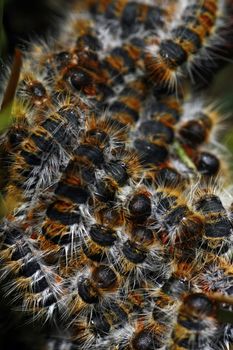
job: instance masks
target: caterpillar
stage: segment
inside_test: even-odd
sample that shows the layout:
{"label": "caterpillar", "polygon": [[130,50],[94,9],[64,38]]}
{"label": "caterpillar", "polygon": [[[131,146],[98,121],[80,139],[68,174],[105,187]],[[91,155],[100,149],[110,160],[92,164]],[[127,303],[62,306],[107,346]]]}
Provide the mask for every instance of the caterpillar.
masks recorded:
{"label": "caterpillar", "polygon": [[218,307],[218,303],[213,299],[211,297],[201,293],[194,293],[185,297],[181,306],[179,310],[177,321],[172,334],[171,344],[168,349],[187,349],[194,348],[201,349],[204,347],[207,349],[211,349],[214,336],[217,332],[218,322],[216,318],[216,315]]}
{"label": "caterpillar", "polygon": [[[216,43],[219,29],[223,24],[224,18],[227,18],[227,14],[224,11],[225,2],[215,1],[194,1],[184,6],[181,11],[177,25],[175,20],[168,33],[165,33],[164,38],[157,46],[153,42],[147,46],[148,52],[146,56],[146,66],[148,71],[155,83],[160,84],[169,89],[174,90],[187,71],[190,79],[194,80],[193,76],[199,68],[196,62],[199,55],[203,57],[207,53],[209,61],[214,60],[208,50],[208,46],[213,48]],[[215,53],[216,57],[219,54]]]}
{"label": "caterpillar", "polygon": [[[223,306],[231,315],[232,245],[232,219],[231,192],[226,186],[229,172],[225,168],[221,150],[216,140],[222,123],[221,114],[210,102],[207,106],[207,92],[193,92],[193,70],[199,67],[199,58],[218,44],[218,35],[223,19],[230,20],[225,13],[225,1],[166,2],[114,0],[100,1],[89,0],[85,3],[75,0],[67,13],[67,19],[59,24],[59,33],[46,44],[35,42],[24,55],[12,111],[13,121],[1,138],[1,146],[5,151],[2,161],[8,176],[1,179],[3,196],[8,209],[1,223],[0,240],[1,279],[4,293],[12,298],[12,306],[33,320],[38,318],[43,324],[40,331],[46,338],[43,345],[46,350],[80,349],[129,350],[199,349],[218,350],[228,346],[232,340],[232,330],[227,320],[222,320],[218,309]],[[218,56],[207,57],[211,68]],[[186,80],[181,77],[186,71],[190,74]],[[228,192],[229,201],[219,192]],[[15,197],[15,203],[8,205]]]}
{"label": "caterpillar", "polygon": [[13,295],[15,300],[21,299],[22,308],[35,314],[35,317],[39,317],[51,318],[56,309],[62,293],[61,280],[48,265],[47,267],[41,259],[41,254],[35,254],[32,241],[26,239],[23,234],[23,231],[9,224],[7,230],[8,234],[3,243],[3,247],[1,251],[1,261],[3,264],[1,271],[1,278],[6,279],[9,274],[14,276],[11,282],[6,282],[7,290],[7,295]]}
{"label": "caterpillar", "polygon": [[[78,134],[74,133],[72,137],[72,125],[79,125],[80,121],[79,112],[76,111],[68,105],[62,107],[56,112],[44,118],[44,121],[40,122],[38,125],[31,128],[29,134],[24,137],[18,146],[17,150],[12,156],[13,159],[12,164],[9,169],[9,175],[10,179],[6,194],[6,201],[8,195],[11,196],[11,193],[18,190],[22,193],[22,201],[25,196],[32,196],[35,191],[35,186],[41,187],[48,186],[49,177],[47,167],[51,167],[59,158],[65,165],[67,161],[66,149],[67,150],[73,146],[71,146],[72,140]],[[38,183],[38,179],[40,176],[41,182]],[[58,172],[59,167],[54,171]],[[42,171],[42,166],[44,166],[44,171]],[[66,125],[66,129],[62,128]]]}
{"label": "caterpillar", "polygon": [[202,247],[208,249],[213,252],[217,255],[225,254],[228,250],[231,245],[232,235],[232,225],[231,221],[228,216],[227,212],[222,203],[219,197],[214,193],[213,189],[209,188],[205,188],[201,187],[203,195],[197,195],[197,199],[194,203],[196,210],[203,215],[205,219],[203,237],[203,243]]}
{"label": "caterpillar", "polygon": [[46,217],[42,225],[42,234],[45,239],[57,244],[67,244],[69,241],[75,244],[75,239],[69,231],[68,226],[80,223],[81,217],[83,216],[79,209],[79,205],[86,206],[88,211],[88,202],[91,197],[91,191],[94,190],[97,176],[96,173],[98,168],[102,168],[106,162],[104,154],[109,150],[114,149],[114,142],[117,145],[121,143],[121,135],[116,128],[104,120],[99,119],[97,122],[92,116],[86,126],[84,134],[80,136],[81,140],[79,145],[74,152],[74,156],[69,162],[60,181],[58,183],[54,193],[56,197],[46,210]]}

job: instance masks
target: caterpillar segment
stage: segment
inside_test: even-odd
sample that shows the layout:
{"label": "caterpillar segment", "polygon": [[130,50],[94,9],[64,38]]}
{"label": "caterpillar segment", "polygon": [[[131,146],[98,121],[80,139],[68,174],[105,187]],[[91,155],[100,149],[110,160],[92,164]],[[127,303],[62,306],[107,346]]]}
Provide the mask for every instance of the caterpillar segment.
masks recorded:
{"label": "caterpillar segment", "polygon": [[[59,275],[44,262],[42,254],[35,254],[36,250],[32,240],[26,238],[22,229],[11,226],[7,230],[7,234],[2,243],[1,257],[1,261],[3,265],[1,269],[1,278],[6,280],[6,295],[11,297],[14,303],[23,310],[33,314],[37,318],[52,320],[55,312],[63,306],[61,301],[63,294],[62,280]],[[9,276],[11,277],[9,281]]]}
{"label": "caterpillar segment", "polygon": [[[54,191],[55,199],[49,206],[46,211],[46,218],[42,226],[42,232],[43,238],[57,244],[72,244],[74,251],[76,246],[75,241],[79,242],[82,234],[78,229],[78,225],[85,221],[85,217],[88,213],[90,204],[93,199],[92,191],[94,192],[96,187],[98,170],[104,169],[107,160],[108,152],[114,150],[116,146],[120,145],[123,141],[121,132],[116,128],[103,119],[96,120],[92,117],[86,122],[86,126],[81,136],[81,141],[79,145],[76,149],[72,158],[69,162],[60,181]],[[77,231],[74,236],[70,230],[71,225],[76,225],[73,232]]]}
{"label": "caterpillar segment", "polygon": [[222,12],[222,1],[205,1],[194,1],[186,6],[185,7],[177,24],[175,22],[169,33],[165,35],[165,39],[160,41],[159,45],[149,44],[147,48],[148,52],[145,59],[145,63],[149,74],[155,82],[171,90],[175,90],[177,87],[184,79],[185,74],[187,73],[192,81],[193,75],[192,69],[199,54],[202,55],[209,46],[214,46],[214,40],[217,40],[215,36],[221,22],[220,17],[224,16]]}
{"label": "caterpillar segment", "polygon": [[[52,173],[56,176],[59,176],[60,167],[64,167],[69,158],[68,151],[71,151],[75,144],[75,139],[78,133],[75,129],[79,127],[82,120],[79,111],[70,105],[62,107],[54,113],[42,119],[38,125],[33,126],[27,136],[21,142],[18,146],[16,152],[12,156],[12,160],[9,169],[9,175],[10,181],[8,182],[6,194],[6,202],[15,190],[20,193],[21,201],[24,201],[24,198],[31,197],[40,189],[47,187],[51,181]],[[61,165],[57,164],[51,173],[51,167],[61,160]]]}
{"label": "caterpillar segment", "polygon": [[[219,111],[205,105],[206,95],[199,102],[200,92],[194,94],[191,85],[198,77],[201,57],[215,48],[223,20],[229,20],[224,11],[225,1],[208,0],[187,2],[170,0],[164,1],[89,0],[72,2],[66,19],[58,25],[58,35],[46,44],[35,42],[29,51],[24,53],[24,61],[12,112],[13,122],[1,138],[1,146],[4,151],[4,167],[9,175],[3,176],[2,191],[8,211],[2,222],[0,236],[1,285],[5,294],[12,298],[12,305],[27,313],[32,320],[39,318],[43,323],[42,333],[48,330],[43,350],[186,350],[191,349],[216,350],[229,349],[233,338],[231,326],[221,318],[220,307],[232,313],[232,211],[230,191],[225,187],[227,179],[222,152],[216,140],[220,124]],[[211,69],[217,58],[214,54],[205,58]]]}
{"label": "caterpillar segment", "polygon": [[[216,137],[219,130],[220,117],[217,111],[209,107],[201,106],[197,102],[197,111],[195,108],[191,114],[189,110],[190,102],[184,105],[184,115],[183,120],[178,124],[177,135],[185,151],[192,160],[200,174],[206,178],[216,176],[220,173],[224,175],[225,171],[224,156],[221,152],[220,148],[216,141]],[[215,153],[211,150],[212,146],[216,149]]]}
{"label": "caterpillar segment", "polygon": [[141,157],[143,166],[148,168],[148,175],[144,176],[149,180],[152,176],[154,180],[156,171],[160,171],[160,168],[172,166],[171,160],[172,150],[172,145],[174,142],[176,134],[176,125],[182,117],[183,105],[183,97],[178,101],[173,93],[169,95],[162,92],[154,91],[154,97],[149,102],[147,107],[143,112],[141,119],[137,125],[137,129],[134,138],[134,146]]}
{"label": "caterpillar segment", "polygon": [[231,249],[232,233],[232,224],[227,212],[219,196],[215,193],[213,189],[209,188],[202,188],[203,194],[200,193],[194,202],[195,208],[200,214],[204,216],[204,226],[201,247],[206,253],[206,257],[208,260],[208,252],[216,254],[216,256],[227,254],[228,250]]}
{"label": "caterpillar segment", "polygon": [[200,349],[206,348],[207,349],[212,349],[214,336],[216,333],[218,325],[217,312],[218,304],[208,296],[204,294],[200,293],[192,293],[185,297],[181,306],[179,310],[177,321],[173,331],[171,339],[171,343],[168,347],[168,349],[181,350],[193,348]]}
{"label": "caterpillar segment", "polygon": [[121,0],[119,1],[101,1],[97,4],[91,0],[92,1],[87,2],[90,7],[90,11],[94,16],[98,15],[102,15],[106,20],[111,21],[119,21],[121,26],[122,32],[122,37],[126,37],[135,33],[141,29],[145,31],[151,30],[162,27],[166,24],[166,20],[163,19],[163,17],[168,18],[170,14],[169,10],[166,10],[160,6],[156,6],[155,4],[146,4],[141,2]]}
{"label": "caterpillar segment", "polygon": [[107,109],[107,113],[109,113],[110,117],[114,124],[118,125],[119,128],[125,129],[126,133],[130,128],[134,129],[136,124],[140,118],[143,111],[143,100],[146,95],[146,85],[144,79],[137,79],[139,80],[134,80],[125,85],[125,87],[120,91],[109,105]]}

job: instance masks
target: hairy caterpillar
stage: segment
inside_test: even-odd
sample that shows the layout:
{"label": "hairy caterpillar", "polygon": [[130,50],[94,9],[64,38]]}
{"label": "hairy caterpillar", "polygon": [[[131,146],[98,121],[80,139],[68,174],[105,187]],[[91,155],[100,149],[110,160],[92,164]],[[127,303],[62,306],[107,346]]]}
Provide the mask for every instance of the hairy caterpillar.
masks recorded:
{"label": "hairy caterpillar", "polygon": [[[10,179],[4,183],[3,194],[7,204],[16,193],[20,198],[3,219],[1,229],[1,275],[5,293],[12,296],[13,305],[52,326],[46,349],[77,349],[136,350],[173,349],[208,346],[208,350],[219,350],[231,342],[230,326],[219,322],[216,310],[219,304],[210,294],[216,292],[225,297],[231,297],[232,207],[219,196],[212,183],[218,185],[220,173],[224,185],[226,176],[220,154],[211,150],[213,144],[217,148],[215,131],[218,127],[218,112],[198,102],[200,96],[193,93],[189,79],[184,84],[182,80],[176,91],[167,91],[185,62],[192,65],[196,55],[215,45],[215,29],[221,21],[221,13],[218,9],[225,4],[215,1],[194,2],[190,5],[172,2],[108,1],[89,1],[85,4],[76,0],[56,39],[51,39],[47,45],[35,43],[25,57],[14,102],[17,107],[12,110],[14,121],[2,139],[7,154],[3,160]],[[186,57],[184,61],[175,55],[171,68],[165,51],[174,47]],[[196,309],[192,302],[196,298],[210,305],[210,313]],[[159,50],[159,56],[148,58],[148,46]],[[148,74],[155,64],[158,76],[150,81]],[[181,23],[170,30],[168,21],[180,18]],[[204,330],[196,331],[196,318]],[[163,31],[167,31],[168,40],[163,38]]]}
{"label": "hairy caterpillar", "polygon": [[210,62],[209,66],[211,67],[211,63],[222,54],[213,51],[211,57],[211,52],[208,48],[212,48],[218,44],[218,32],[223,24],[224,18],[228,18],[224,7],[225,3],[221,1],[210,1],[193,1],[187,4],[185,2],[180,13],[180,18],[172,23],[171,28],[164,36],[165,38],[157,45],[153,43],[148,45],[148,53],[146,57],[146,66],[156,84],[160,84],[172,90],[176,89],[177,85],[186,72],[193,81],[196,71],[198,75],[198,63],[201,64],[201,58],[198,62],[198,55],[205,58]]}

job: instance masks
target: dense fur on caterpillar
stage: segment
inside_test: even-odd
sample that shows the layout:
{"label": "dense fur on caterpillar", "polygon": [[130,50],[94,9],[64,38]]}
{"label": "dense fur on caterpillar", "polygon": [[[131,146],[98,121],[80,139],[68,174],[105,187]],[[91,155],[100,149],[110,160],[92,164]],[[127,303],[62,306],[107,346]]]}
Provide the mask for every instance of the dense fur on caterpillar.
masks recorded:
{"label": "dense fur on caterpillar", "polygon": [[[41,317],[45,323],[50,319],[61,328],[56,334],[61,341],[50,340],[48,346],[61,348],[121,350],[139,350],[164,349],[177,340],[174,333],[179,332],[180,323],[177,317],[187,311],[185,304],[190,293],[203,293],[207,299],[214,288],[226,296],[231,293],[229,286],[231,277],[230,254],[232,247],[231,211],[209,182],[219,183],[218,173],[221,166],[218,154],[213,154],[218,166],[213,166],[210,149],[215,140],[216,111],[196,102],[200,95],[194,96],[188,85],[180,88],[175,92],[168,92],[167,87],[154,84],[148,79],[145,54],[148,41],[155,40],[156,47],[162,38],[160,29],[169,30],[168,20],[182,16],[186,5],[169,1],[160,8],[151,3],[108,0],[99,3],[91,1],[86,5],[79,3],[82,11],[69,14],[57,39],[42,45],[35,43],[29,54],[25,53],[25,60],[16,97],[26,108],[21,110],[23,130],[18,143],[12,146],[10,136],[18,126],[18,122],[13,123],[6,146],[12,162],[6,168],[10,174],[8,185],[4,187],[7,200],[18,191],[22,196],[20,203],[7,216],[2,230],[3,244],[1,249],[2,265],[2,279],[6,292],[15,294],[20,308],[32,314],[32,318]],[[212,28],[207,20],[215,16],[210,2],[205,2],[206,9],[195,14],[206,32]],[[230,332],[228,327],[219,325],[215,316],[213,329],[218,331],[222,338],[219,346],[227,344]],[[12,227],[18,227],[20,237],[11,233]],[[215,277],[211,279],[211,271],[220,271]],[[191,331],[184,327],[185,333],[192,338]],[[193,53],[191,45],[187,49]],[[200,174],[204,175],[199,182]]]}
{"label": "dense fur on caterpillar", "polygon": [[[176,89],[179,84],[179,80],[184,78],[182,76],[187,72],[191,80],[193,79],[194,71],[198,71],[198,55],[202,56],[207,55],[206,60],[210,60],[210,67],[214,58],[214,51],[211,58],[211,53],[208,47],[213,47],[218,44],[218,32],[220,27],[223,26],[224,18],[230,20],[225,13],[226,1],[214,1],[194,1],[190,4],[185,4],[178,20],[172,23],[170,31],[164,35],[164,40],[161,41],[158,46],[152,43],[148,45],[148,53],[146,57],[146,65],[149,72],[155,82],[172,90]],[[218,56],[217,52],[215,55]]]}
{"label": "dense fur on caterpillar", "polygon": [[203,242],[201,246],[205,249],[208,257],[208,250],[212,253],[216,254],[216,256],[224,254],[228,254],[229,248],[231,252],[233,234],[232,229],[232,224],[228,208],[225,208],[223,204],[224,196],[219,196],[218,188],[210,185],[208,187],[205,182],[195,189],[193,193],[193,205],[197,212],[201,214],[204,219]]}
{"label": "dense fur on caterpillar", "polygon": [[169,349],[177,350],[175,349],[183,350],[192,348],[201,349],[216,349],[212,341],[217,341],[217,350],[221,345],[218,346],[218,336],[219,338],[218,329],[219,325],[217,317],[218,308],[220,307],[219,300],[215,300],[214,296],[208,295],[201,293],[191,293],[185,297],[179,309],[177,321],[172,334]]}
{"label": "dense fur on caterpillar", "polygon": [[[8,224],[7,235],[3,240],[1,254],[1,260],[3,264],[1,271],[1,278],[6,280],[6,295],[11,295],[15,304],[20,303],[22,309],[33,314],[37,318],[53,319],[53,315],[56,310],[59,300],[62,295],[62,281],[50,267],[45,264],[42,254],[38,254],[33,245],[33,240],[28,239],[23,235],[23,231],[11,224]],[[11,276],[9,281],[7,281],[9,278],[9,274]]]}

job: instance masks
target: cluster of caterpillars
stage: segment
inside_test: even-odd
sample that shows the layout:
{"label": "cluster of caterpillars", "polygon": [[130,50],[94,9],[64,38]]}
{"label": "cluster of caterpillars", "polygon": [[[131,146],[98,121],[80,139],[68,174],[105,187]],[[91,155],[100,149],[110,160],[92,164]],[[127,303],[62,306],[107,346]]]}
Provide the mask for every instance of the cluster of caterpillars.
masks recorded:
{"label": "cluster of caterpillars", "polygon": [[214,70],[220,42],[223,55],[224,36],[220,36],[231,20],[227,15],[227,1],[208,0],[198,1],[165,1],[90,0],[74,2],[57,38],[44,45],[33,43],[30,51],[24,53],[23,64],[12,109],[13,123],[1,138],[4,155],[2,162],[5,172],[2,190],[7,212],[1,223],[1,276],[6,292],[23,311],[57,326],[44,347],[48,350],[78,349],[125,350],[213,350],[228,349],[233,340],[233,327],[219,318],[220,309],[231,310],[233,271],[232,265],[233,213],[231,193],[227,192],[228,174],[224,153],[218,146],[216,135],[221,118],[215,107],[206,103],[204,91],[201,96],[193,91],[193,85],[199,78],[199,63],[206,59],[209,70]]}

